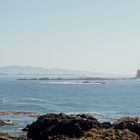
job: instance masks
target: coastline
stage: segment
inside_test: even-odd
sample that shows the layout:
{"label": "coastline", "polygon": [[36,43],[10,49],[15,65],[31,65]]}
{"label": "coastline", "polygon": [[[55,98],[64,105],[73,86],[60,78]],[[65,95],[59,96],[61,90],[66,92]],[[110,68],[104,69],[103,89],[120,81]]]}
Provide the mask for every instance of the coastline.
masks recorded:
{"label": "coastline", "polygon": [[[18,136],[11,136],[10,134],[6,133],[0,132],[0,139],[5,140],[28,140],[26,139],[35,140],[73,140],[71,139],[80,140],[105,140],[125,140],[123,139],[132,140],[140,140],[140,119],[137,117],[124,117],[117,120],[112,123],[113,122],[102,122],[98,121],[98,119],[93,116],[89,114],[69,114],[69,115],[62,113],[57,114],[53,113],[51,113],[43,115],[36,115],[32,116],[32,114],[28,112],[0,112],[0,115],[14,115],[12,114],[21,115],[28,115],[35,118],[35,121],[31,122],[26,126],[19,131],[25,131]],[[10,120],[1,120],[0,123],[0,127],[9,125],[13,126],[17,124],[15,123],[14,123]]]}

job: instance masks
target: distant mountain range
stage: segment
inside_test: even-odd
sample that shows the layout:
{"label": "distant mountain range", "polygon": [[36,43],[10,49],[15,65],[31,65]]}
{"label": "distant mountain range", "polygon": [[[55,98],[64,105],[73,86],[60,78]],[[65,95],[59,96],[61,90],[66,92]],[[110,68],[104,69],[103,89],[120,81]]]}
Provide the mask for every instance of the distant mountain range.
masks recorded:
{"label": "distant mountain range", "polygon": [[96,73],[84,71],[80,71],[70,70],[55,68],[48,69],[40,67],[21,66],[8,66],[4,67],[0,67],[0,76],[16,75],[21,76],[36,76],[34,75],[41,76],[51,76],[64,77],[62,76],[71,77],[69,76],[75,77],[73,76],[82,77],[126,77],[129,75],[118,75],[102,73]]}

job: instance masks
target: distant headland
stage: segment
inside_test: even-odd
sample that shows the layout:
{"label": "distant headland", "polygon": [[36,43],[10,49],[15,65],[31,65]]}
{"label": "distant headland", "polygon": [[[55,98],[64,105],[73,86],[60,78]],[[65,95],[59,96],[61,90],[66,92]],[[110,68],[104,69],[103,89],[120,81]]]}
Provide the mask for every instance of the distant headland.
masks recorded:
{"label": "distant headland", "polygon": [[17,77],[44,77],[59,78],[61,77],[70,78],[74,77],[72,78],[91,77],[106,78],[123,77],[127,78],[128,77],[134,77],[133,75],[129,75],[115,74],[110,74],[102,72],[94,72],[78,70],[73,70],[57,68],[48,68],[25,66],[7,66],[5,67],[0,67],[0,76],[6,77],[10,76]]}

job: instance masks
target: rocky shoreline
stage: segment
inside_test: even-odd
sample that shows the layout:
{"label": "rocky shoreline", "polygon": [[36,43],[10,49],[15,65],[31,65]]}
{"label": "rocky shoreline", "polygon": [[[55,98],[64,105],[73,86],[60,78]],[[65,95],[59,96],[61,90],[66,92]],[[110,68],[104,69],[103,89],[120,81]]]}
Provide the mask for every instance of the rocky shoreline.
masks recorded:
{"label": "rocky shoreline", "polygon": [[[6,133],[0,133],[0,140],[140,140],[140,119],[136,117],[123,117],[112,123],[110,122],[100,122],[93,116],[89,114],[74,114],[68,115],[63,113],[57,114],[51,113],[53,114],[48,114],[39,116],[36,121],[31,124],[27,125],[22,131],[26,131],[27,135],[17,137],[13,137]],[[0,126],[5,125],[14,125],[14,124],[10,122],[12,121],[0,120]]]}

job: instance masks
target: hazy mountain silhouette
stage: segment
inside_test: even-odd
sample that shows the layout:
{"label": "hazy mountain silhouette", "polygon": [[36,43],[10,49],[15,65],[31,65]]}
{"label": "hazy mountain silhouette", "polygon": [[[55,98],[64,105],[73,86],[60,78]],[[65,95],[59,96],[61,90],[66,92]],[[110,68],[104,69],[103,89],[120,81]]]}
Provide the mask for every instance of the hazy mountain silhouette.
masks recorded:
{"label": "hazy mountain silhouette", "polygon": [[70,70],[64,69],[54,68],[48,69],[40,67],[23,66],[7,66],[5,67],[0,67],[0,75],[6,75],[4,74],[13,75],[25,75],[23,74],[30,75],[35,75],[39,74],[44,75],[61,75],[59,76],[63,75],[61,76],[66,75],[71,75],[84,76],[99,77],[120,77],[125,75],[116,75],[112,74],[100,73],[95,73],[86,71],[82,71]]}

